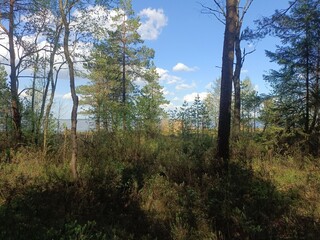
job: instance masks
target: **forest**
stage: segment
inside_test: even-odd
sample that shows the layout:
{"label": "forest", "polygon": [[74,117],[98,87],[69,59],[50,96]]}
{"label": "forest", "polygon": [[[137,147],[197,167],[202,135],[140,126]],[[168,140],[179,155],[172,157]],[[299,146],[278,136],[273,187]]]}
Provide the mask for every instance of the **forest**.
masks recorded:
{"label": "forest", "polygon": [[[214,83],[204,99],[197,95],[192,103],[188,102],[169,110],[164,107],[169,104],[160,81],[160,75],[154,61],[155,51],[147,46],[139,33],[140,19],[133,9],[131,0],[2,0],[0,7],[0,240],[44,240],[173,239],[177,240],[192,239],[318,239],[320,234],[320,36],[320,0],[289,0],[286,9],[277,9],[272,15],[259,18],[247,28],[243,23],[250,12],[254,0],[215,0],[199,3],[203,14],[209,14],[224,27],[221,75]],[[257,42],[271,36],[280,41],[274,50],[266,50],[265,57],[278,67],[266,72],[263,78],[272,88],[268,94],[259,94],[250,78],[241,78],[241,71],[246,59],[254,55],[254,51],[245,51],[242,44]],[[70,127],[60,126],[55,112],[58,83],[67,78],[72,103]],[[93,124],[88,131],[80,131],[77,124],[79,116],[87,116]],[[85,84],[77,85],[78,79],[87,79]]]}

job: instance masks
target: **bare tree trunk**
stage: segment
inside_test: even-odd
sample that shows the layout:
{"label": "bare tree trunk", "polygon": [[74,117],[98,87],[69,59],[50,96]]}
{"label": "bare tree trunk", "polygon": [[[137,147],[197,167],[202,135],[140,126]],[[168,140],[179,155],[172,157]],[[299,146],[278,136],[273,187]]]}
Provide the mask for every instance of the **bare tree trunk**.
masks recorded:
{"label": "bare tree trunk", "polygon": [[14,10],[15,0],[10,0],[9,21],[9,28],[8,35],[9,43],[10,65],[10,80],[11,100],[12,114],[15,132],[14,137],[17,143],[18,142],[20,141],[22,137],[21,124],[21,117],[19,105],[19,100],[17,82],[17,71],[15,63],[16,58],[15,54],[14,37],[14,29],[15,25],[14,20]]}
{"label": "bare tree trunk", "polygon": [[309,130],[310,134],[314,129],[316,125],[318,119],[319,111],[319,89],[320,71],[320,47],[318,47],[317,52],[317,59],[316,68],[315,85],[315,91],[314,89],[315,95],[314,93],[316,100],[315,98],[314,111],[312,122]]}
{"label": "bare tree trunk", "polygon": [[308,133],[309,131],[309,124],[310,120],[309,105],[310,97],[309,90],[310,92],[309,85],[310,77],[309,66],[309,62],[310,58],[309,53],[309,45],[307,45],[307,50],[306,48],[307,53],[306,72],[306,104],[305,126],[305,132]]}
{"label": "bare tree trunk", "polygon": [[238,139],[240,131],[241,115],[241,98],[240,77],[243,60],[242,57],[242,53],[240,43],[241,42],[240,37],[240,30],[241,26],[239,24],[241,23],[238,23],[238,24],[235,36],[235,48],[236,62],[235,69],[233,77],[234,91],[234,101],[233,122],[233,137],[234,139]]}
{"label": "bare tree trunk", "polygon": [[46,156],[47,152],[47,141],[49,122],[49,118],[51,110],[53,103],[55,92],[58,75],[60,70],[62,66],[62,63],[56,73],[56,77],[54,81],[53,73],[55,56],[58,49],[58,44],[62,28],[61,24],[56,29],[56,34],[53,43],[53,48],[51,54],[50,52],[49,66],[49,70],[46,83],[45,90],[43,96],[41,110],[40,115],[40,119],[42,119],[42,115],[43,117],[48,91],[50,82],[51,84],[51,92],[49,101],[46,108],[44,120],[43,131],[43,155]]}
{"label": "bare tree trunk", "polygon": [[217,158],[223,160],[226,168],[228,167],[229,153],[229,143],[231,124],[231,105],[232,87],[233,71],[234,51],[235,37],[238,19],[237,8],[238,0],[226,0],[226,20],[224,42],[223,48],[222,67],[221,89],[220,98],[219,124],[218,129],[218,141]]}
{"label": "bare tree trunk", "polygon": [[[75,86],[75,76],[74,65],[70,55],[69,48],[69,38],[70,32],[69,23],[67,19],[65,11],[67,7],[69,7],[68,1],[65,2],[65,6],[63,6],[63,4],[62,0],[59,0],[60,11],[62,19],[63,24],[65,29],[64,36],[64,53],[68,64],[70,81],[70,85],[71,95],[73,102],[73,104],[71,116],[71,133],[72,149],[72,153],[70,165],[72,174],[74,179],[76,180],[78,179],[77,162],[77,156],[78,152],[77,145],[77,118],[78,100],[78,96],[76,95]],[[66,11],[69,12],[69,10]]]}
{"label": "bare tree trunk", "polygon": [[38,129],[39,127],[37,123],[38,122],[36,116],[35,110],[35,106],[36,82],[38,71],[39,58],[39,54],[37,51],[36,56],[36,57],[34,65],[34,69],[32,86],[32,90],[31,109],[31,114],[32,114],[31,118],[32,126],[31,130],[33,141],[36,145],[38,142]]}
{"label": "bare tree trunk", "polygon": [[123,130],[126,130],[126,60],[125,55],[126,47],[125,42],[123,46],[122,63],[122,95],[123,113]]}

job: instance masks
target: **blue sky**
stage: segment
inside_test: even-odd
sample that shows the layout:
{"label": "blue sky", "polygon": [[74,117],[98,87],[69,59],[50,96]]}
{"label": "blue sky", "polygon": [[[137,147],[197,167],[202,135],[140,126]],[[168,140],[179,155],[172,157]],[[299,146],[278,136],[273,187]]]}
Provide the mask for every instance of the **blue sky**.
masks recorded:
{"label": "blue sky", "polygon": [[[181,106],[184,100],[193,101],[197,93],[203,98],[210,88],[210,86],[221,74],[222,50],[224,30],[224,26],[211,15],[201,13],[202,8],[200,4],[201,3],[215,9],[214,0],[132,0],[133,7],[135,12],[141,19],[141,23],[140,34],[145,41],[145,45],[155,50],[155,57],[154,61],[160,75],[160,83],[164,88],[165,97],[171,102],[167,109],[172,109],[177,106]],[[265,49],[274,50],[277,40],[271,37],[267,37],[253,46],[244,43],[242,47],[244,47],[248,50],[256,49],[255,52],[247,57],[243,67],[242,78],[249,77],[260,93],[267,93],[269,90],[263,80],[263,74],[272,68],[276,68],[277,66],[269,62],[264,53]],[[258,0],[254,0],[244,19],[243,28],[247,26],[253,26],[253,21],[264,16],[269,16],[277,9],[285,9],[288,5],[288,0],[270,0],[266,1]],[[64,71],[59,78],[55,101],[55,116],[62,118],[70,118],[71,106],[70,91],[67,71]],[[86,81],[78,78],[75,83],[78,85],[85,84]],[[21,85],[30,85],[30,83],[22,82]],[[243,6],[244,0],[241,1]]]}
{"label": "blue sky", "polygon": [[[165,76],[161,75],[160,82],[165,88],[166,97],[171,101],[171,107],[181,105],[184,100],[192,100],[197,93],[203,96],[212,82],[221,75],[222,51],[224,30],[224,26],[214,18],[214,16],[201,13],[202,8],[199,2],[210,7],[214,8],[214,2],[207,0],[176,0],[172,1],[168,0],[133,0],[133,6],[136,13],[138,14],[144,9],[148,8],[156,10],[161,10],[167,19],[166,25],[162,28],[157,38],[152,40],[145,40],[145,44],[154,49],[156,53],[154,61],[158,68],[165,72]],[[254,46],[243,44],[247,51],[256,48],[255,52],[247,57],[243,67],[241,78],[249,76],[259,92],[266,93],[270,90],[263,80],[263,75],[271,68],[277,67],[267,59],[264,52],[266,49],[273,50],[278,40],[268,37],[259,42]],[[249,26],[253,26],[253,21],[262,17],[271,15],[277,9],[285,9],[289,3],[285,0],[270,0],[266,1],[254,0],[250,8],[245,17],[243,27]],[[182,64],[190,68],[189,71],[182,71]],[[175,66],[180,67],[181,71],[174,71]]]}

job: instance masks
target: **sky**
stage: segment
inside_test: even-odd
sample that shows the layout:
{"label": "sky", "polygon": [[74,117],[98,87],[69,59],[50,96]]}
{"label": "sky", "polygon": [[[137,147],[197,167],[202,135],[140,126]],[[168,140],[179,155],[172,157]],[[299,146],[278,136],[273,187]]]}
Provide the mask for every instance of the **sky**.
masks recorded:
{"label": "sky", "polygon": [[[202,100],[211,88],[212,83],[221,75],[222,52],[224,31],[224,25],[217,20],[213,15],[201,13],[203,9],[202,4],[215,9],[214,0],[132,0],[133,8],[136,15],[140,17],[141,21],[139,32],[146,46],[155,49],[154,63],[160,76],[160,83],[164,88],[163,93],[170,102],[165,108],[169,110],[182,105],[183,101],[192,102],[198,94]],[[265,54],[265,50],[274,50],[278,39],[267,37],[255,44],[243,43],[242,47],[249,51],[255,49],[255,52],[247,56],[243,66],[241,78],[249,77],[259,93],[267,93],[271,90],[263,80],[263,75],[273,68],[278,68],[274,63],[270,63]],[[288,5],[288,0],[254,0],[244,19],[243,29],[248,26],[253,27],[253,21],[265,16],[270,16],[277,9],[285,9]],[[57,87],[55,100],[54,115],[59,118],[70,118],[72,104],[67,71],[62,71]],[[75,85],[84,85],[87,81],[77,77]],[[22,82],[20,86],[25,86],[31,83]],[[242,6],[245,0],[241,0]]]}
{"label": "sky", "polygon": [[[155,64],[159,70],[161,86],[164,86],[164,92],[166,97],[171,103],[168,108],[173,108],[182,104],[184,100],[189,101],[193,101],[196,96],[204,97],[210,88],[215,79],[219,78],[221,74],[222,53],[224,30],[224,26],[212,15],[202,13],[202,4],[210,7],[215,8],[213,0],[176,0],[172,1],[168,0],[133,0],[133,6],[135,11],[143,20],[145,9],[149,10],[149,17],[157,20],[161,22],[158,35],[152,39],[146,39],[145,44],[155,50]],[[267,93],[271,90],[263,80],[263,74],[267,73],[269,69],[276,68],[276,64],[270,63],[265,54],[265,50],[274,50],[278,40],[268,37],[254,45],[245,43],[242,46],[248,51],[255,49],[255,52],[247,56],[242,71],[241,78],[249,77],[259,93]],[[253,26],[253,21],[264,16],[270,16],[277,9],[285,9],[288,5],[288,0],[254,0],[244,19],[243,28],[247,26]],[[163,16],[159,17],[160,12]]]}

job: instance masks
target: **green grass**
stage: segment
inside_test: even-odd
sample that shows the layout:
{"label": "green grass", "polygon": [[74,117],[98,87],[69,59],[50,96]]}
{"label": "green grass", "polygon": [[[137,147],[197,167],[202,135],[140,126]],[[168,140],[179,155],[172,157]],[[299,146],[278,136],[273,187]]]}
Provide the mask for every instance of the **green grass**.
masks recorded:
{"label": "green grass", "polygon": [[39,150],[28,148],[22,148],[12,154],[13,163],[0,163],[0,239],[16,240],[23,239],[182,239],[316,239],[320,233],[320,174],[317,165],[318,159],[309,157],[302,160],[287,156],[276,155],[271,159],[263,157],[263,148],[255,147],[255,143],[235,145],[233,151],[235,158],[231,161],[228,172],[222,171],[214,158],[214,140],[208,136],[191,136],[182,139],[175,136],[159,136],[153,139],[134,136],[103,134],[80,140],[79,165],[80,180],[76,182],[71,181],[67,158],[63,158],[62,150],[55,146],[56,152],[51,152],[49,158],[44,160]]}

